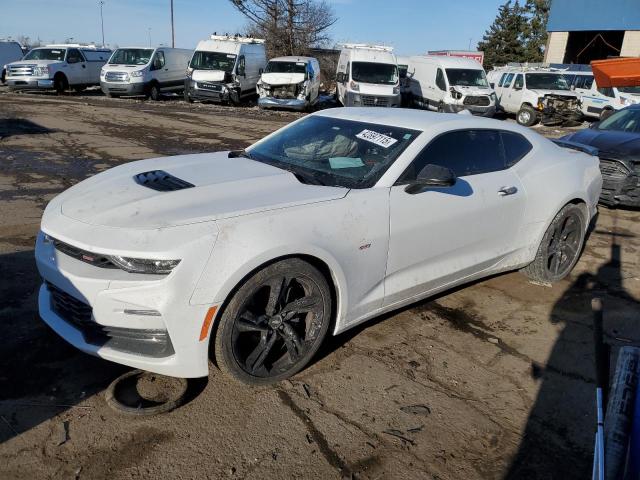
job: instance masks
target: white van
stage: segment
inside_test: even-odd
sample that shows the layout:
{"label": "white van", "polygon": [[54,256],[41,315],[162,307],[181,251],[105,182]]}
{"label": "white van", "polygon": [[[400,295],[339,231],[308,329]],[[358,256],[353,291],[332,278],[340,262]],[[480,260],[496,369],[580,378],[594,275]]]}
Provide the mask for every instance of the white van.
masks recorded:
{"label": "white van", "polygon": [[23,56],[23,52],[21,47],[19,43],[12,41],[0,41],[0,82],[4,84],[5,83],[6,69],[6,65],[13,62],[20,60]]}
{"label": "white van", "polygon": [[267,63],[264,40],[248,37],[221,35],[214,34],[207,40],[199,42],[191,60],[187,72],[187,79],[184,92],[185,100],[191,102],[195,99],[227,103],[231,102],[237,104],[245,97],[255,95],[257,84]]}
{"label": "white van", "polygon": [[126,47],[115,50],[106,65],[101,68],[100,83],[103,93],[109,97],[144,95],[158,101],[162,92],[183,91],[186,78],[186,72],[193,50],[162,47],[158,48]]}
{"label": "white van", "polygon": [[401,97],[403,106],[407,105],[408,98],[410,90],[410,82],[408,77],[409,57],[405,56],[397,56],[397,60],[399,79]]}
{"label": "white van", "polygon": [[336,101],[345,106],[363,106],[396,107],[401,105],[399,78],[397,60],[391,47],[361,44],[344,44],[341,49],[336,76]]}
{"label": "white van", "polygon": [[301,57],[290,56],[271,59],[268,63],[257,86],[259,96],[258,105],[262,108],[276,107],[281,108],[288,108],[296,110],[304,110],[311,107],[318,97],[320,85],[320,66],[318,60],[312,57]]}
{"label": "white van", "polygon": [[539,121],[544,125],[550,126],[566,124],[575,124],[581,121],[582,117],[578,95],[571,88],[570,82],[564,71],[543,67],[506,67],[498,70],[490,75],[493,83],[497,80],[495,87],[500,109],[508,113],[515,114],[518,123],[525,126],[532,126]]}
{"label": "white van", "polygon": [[89,86],[100,85],[100,70],[107,61],[112,50],[102,48],[98,48],[94,45],[62,44],[35,48],[28,52],[20,61],[11,63],[6,66],[6,82],[12,90],[25,89],[54,89],[59,93],[66,92],[70,87],[79,92]]}
{"label": "white van", "polygon": [[606,87],[602,88],[598,87],[591,72],[566,72],[565,75],[571,79],[571,88],[579,95],[581,102],[581,108],[583,115],[593,118],[604,119],[616,111],[634,104],[640,103],[640,87]]}
{"label": "white van", "polygon": [[474,59],[446,56],[412,56],[409,60],[409,67],[407,75],[409,82],[409,105],[441,112],[456,113],[466,109],[473,114],[490,117],[494,115],[496,108],[496,96],[494,91],[489,85],[486,74],[481,64]]}

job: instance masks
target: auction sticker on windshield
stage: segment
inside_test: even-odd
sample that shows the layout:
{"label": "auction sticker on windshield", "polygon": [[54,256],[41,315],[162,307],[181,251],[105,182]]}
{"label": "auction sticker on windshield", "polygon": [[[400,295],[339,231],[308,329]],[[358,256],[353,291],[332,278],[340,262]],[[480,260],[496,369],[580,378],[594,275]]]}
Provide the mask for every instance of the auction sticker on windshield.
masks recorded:
{"label": "auction sticker on windshield", "polygon": [[397,139],[393,138],[377,132],[366,129],[356,135],[356,137],[375,144],[385,148],[388,148],[397,142]]}

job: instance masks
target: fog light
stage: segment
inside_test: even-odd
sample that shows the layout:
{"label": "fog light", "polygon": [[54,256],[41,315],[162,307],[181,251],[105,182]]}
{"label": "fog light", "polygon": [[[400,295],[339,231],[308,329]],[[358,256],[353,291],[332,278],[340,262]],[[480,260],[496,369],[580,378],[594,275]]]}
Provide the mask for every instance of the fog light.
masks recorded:
{"label": "fog light", "polygon": [[130,315],[151,316],[161,316],[160,312],[153,310],[131,309],[124,309],[124,314]]}

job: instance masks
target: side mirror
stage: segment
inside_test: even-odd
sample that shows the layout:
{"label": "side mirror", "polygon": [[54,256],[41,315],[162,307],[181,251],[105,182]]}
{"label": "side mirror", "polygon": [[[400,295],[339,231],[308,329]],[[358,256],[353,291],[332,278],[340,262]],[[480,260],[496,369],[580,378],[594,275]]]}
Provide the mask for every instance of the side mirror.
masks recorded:
{"label": "side mirror", "polygon": [[518,85],[514,85],[513,89],[516,91],[518,91],[522,90],[523,87]]}
{"label": "side mirror", "polygon": [[259,75],[262,75],[264,73],[264,69],[262,68],[260,68],[259,71]]}
{"label": "side mirror", "polygon": [[491,88],[491,89],[495,89],[495,83],[491,83],[489,84]]}
{"label": "side mirror", "polygon": [[416,194],[421,192],[424,188],[433,187],[450,187],[456,184],[456,177],[453,171],[447,167],[431,164],[426,164],[418,174],[416,181],[408,185],[405,189],[406,192],[410,194]]}
{"label": "side mirror", "polygon": [[597,129],[601,122],[600,121],[596,121],[596,122],[591,123],[588,128],[591,129]]}

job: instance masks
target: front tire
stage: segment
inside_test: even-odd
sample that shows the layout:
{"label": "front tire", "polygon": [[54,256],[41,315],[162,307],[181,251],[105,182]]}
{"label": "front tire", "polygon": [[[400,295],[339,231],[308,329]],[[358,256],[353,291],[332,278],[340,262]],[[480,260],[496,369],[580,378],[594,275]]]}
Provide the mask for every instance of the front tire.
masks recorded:
{"label": "front tire", "polygon": [[54,88],[57,94],[61,95],[67,92],[69,88],[69,84],[67,79],[65,75],[59,74],[54,79]]}
{"label": "front tire", "polygon": [[161,92],[159,84],[154,82],[150,85],[149,90],[149,97],[154,101],[159,101],[161,98]]}
{"label": "front tire", "polygon": [[560,281],[570,273],[579,259],[584,243],[586,232],[586,220],[584,211],[579,205],[569,204],[564,207],[556,216],[548,228],[539,246],[534,261],[521,271],[532,280],[539,283],[548,284]]}
{"label": "front tire", "polygon": [[332,302],[330,288],[324,276],[317,268],[302,260],[293,258],[276,262],[255,273],[237,290],[226,307],[216,327],[214,349],[217,365],[223,373],[241,382],[251,385],[262,385],[274,383],[292,376],[306,366],[318,350],[329,328],[332,314]]}
{"label": "front tire", "polygon": [[521,109],[518,112],[516,118],[517,122],[521,125],[529,127],[535,125],[538,120],[538,115],[536,111],[529,105],[522,105]]}

